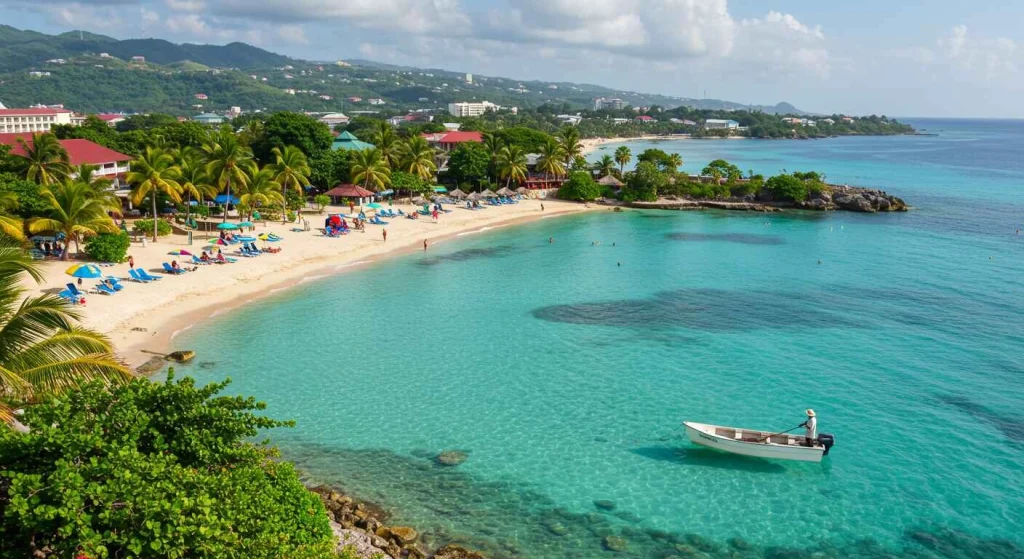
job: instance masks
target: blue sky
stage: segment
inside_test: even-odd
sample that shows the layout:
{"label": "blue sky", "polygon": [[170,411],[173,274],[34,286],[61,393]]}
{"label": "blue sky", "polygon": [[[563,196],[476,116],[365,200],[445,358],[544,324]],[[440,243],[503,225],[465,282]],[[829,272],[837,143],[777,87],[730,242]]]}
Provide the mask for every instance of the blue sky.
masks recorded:
{"label": "blue sky", "polygon": [[583,81],[612,87],[691,97],[707,96],[747,103],[769,104],[786,100],[808,111],[907,116],[1024,117],[1024,53],[1021,49],[1024,2],[934,0],[926,4],[875,0],[841,2],[794,0],[256,0],[36,0],[0,0],[0,23],[54,33],[78,28],[120,37],[158,37],[180,42],[215,43],[242,41],[288,55],[317,60],[357,58],[518,78]]}

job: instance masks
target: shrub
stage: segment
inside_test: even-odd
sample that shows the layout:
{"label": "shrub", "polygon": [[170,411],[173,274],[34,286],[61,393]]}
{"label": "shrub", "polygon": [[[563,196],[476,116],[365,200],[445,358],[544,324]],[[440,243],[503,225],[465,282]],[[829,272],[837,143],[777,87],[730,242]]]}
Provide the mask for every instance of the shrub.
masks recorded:
{"label": "shrub", "polygon": [[296,221],[296,212],[291,210],[287,211],[286,216],[287,221],[292,222]]}
{"label": "shrub", "polygon": [[766,181],[765,186],[776,198],[792,200],[799,202],[807,199],[809,192],[808,184],[793,175],[784,174],[771,177]]}
{"label": "shrub", "polygon": [[313,200],[317,208],[317,213],[323,213],[324,208],[329,205],[331,200],[330,197],[324,194],[319,194],[314,197]]}
{"label": "shrub", "polygon": [[122,232],[118,233],[101,233],[90,238],[86,241],[85,248],[85,252],[94,260],[101,262],[108,262],[119,263],[125,261],[130,242],[128,235]]}
{"label": "shrub", "polygon": [[331,558],[333,543],[328,518],[319,498],[304,488],[291,464],[277,460],[275,448],[247,441],[264,429],[289,425],[252,413],[266,407],[250,398],[216,396],[228,385],[228,381],[197,388],[191,378],[174,381],[172,372],[165,383],[139,379],[114,388],[95,383],[62,397],[27,409],[22,421],[31,428],[27,434],[0,428],[0,540],[0,557],[34,557],[44,548],[51,557],[166,557]]}
{"label": "shrub", "polygon": [[[134,229],[142,234],[151,234],[153,229],[153,219],[141,219],[134,222]],[[160,218],[158,221],[157,226],[158,236],[165,236],[172,233],[172,228],[170,224],[166,219]]]}
{"label": "shrub", "polygon": [[587,201],[591,201],[597,199],[601,194],[601,187],[594,181],[589,172],[583,171],[578,171],[571,174],[568,181],[567,180],[557,192],[557,197],[564,200]]}
{"label": "shrub", "polygon": [[203,204],[200,204],[192,207],[192,214],[204,218],[209,217],[210,213],[210,207]]}
{"label": "shrub", "polygon": [[667,184],[667,178],[653,162],[645,161],[637,164],[633,172],[627,174],[626,181],[626,186],[622,191],[622,199],[628,202],[637,201],[656,201],[660,190]]}

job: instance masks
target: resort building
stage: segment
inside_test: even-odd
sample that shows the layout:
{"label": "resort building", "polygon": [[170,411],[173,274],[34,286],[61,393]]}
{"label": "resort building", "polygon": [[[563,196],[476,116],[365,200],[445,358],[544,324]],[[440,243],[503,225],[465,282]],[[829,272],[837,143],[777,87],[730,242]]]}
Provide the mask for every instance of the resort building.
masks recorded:
{"label": "resort building", "polygon": [[145,57],[143,56],[137,56],[139,55],[131,57],[131,62],[140,63],[145,63],[146,61]]}
{"label": "resort building", "polygon": [[578,115],[573,115],[564,114],[556,116],[560,122],[574,126],[579,124],[582,120],[582,117]]}
{"label": "resort building", "polygon": [[223,123],[226,119],[224,117],[218,114],[212,113],[203,113],[192,118],[192,120],[203,124],[211,125],[215,125]]}
{"label": "resort building", "polygon": [[705,122],[704,127],[709,130],[714,129],[726,129],[730,130],[739,128],[739,123],[733,120],[713,119],[707,119]]}
{"label": "resort building", "polygon": [[599,98],[594,100],[594,109],[597,110],[610,109],[619,110],[625,108],[626,104],[622,99],[616,98],[606,99],[608,98]]}
{"label": "resort building", "polygon": [[368,100],[368,104],[377,106],[386,104],[386,100],[379,98],[372,98]]}
{"label": "resort building", "polygon": [[482,133],[478,131],[456,131],[454,132],[428,133],[421,134],[429,144],[444,151],[450,151],[460,144],[468,142],[483,143]]}
{"label": "resort building", "polygon": [[53,125],[63,124],[68,125],[72,124],[72,111],[64,109],[34,108],[27,109],[0,109],[0,134],[42,132],[48,132]]}
{"label": "resort building", "polygon": [[117,124],[126,120],[127,116],[123,114],[99,114],[95,116],[105,122],[111,127],[115,127]]}
{"label": "resort building", "polygon": [[452,116],[461,117],[475,117],[480,116],[489,111],[498,111],[501,107],[487,101],[481,102],[457,102],[448,104],[448,111]]}
{"label": "resort building", "polygon": [[200,100],[207,100],[208,98],[207,94],[201,93],[196,93],[194,96],[195,99]]}
{"label": "resort building", "polygon": [[354,135],[347,131],[342,131],[335,139],[332,145],[332,149],[336,150],[355,151],[360,151],[374,148],[374,145],[360,140]]}
{"label": "resort building", "polygon": [[823,123],[829,125],[834,125],[835,123],[835,121],[834,120],[830,118],[827,118],[822,120]]}
{"label": "resort building", "polygon": [[[85,139],[67,139],[58,141],[67,153],[70,165],[75,166],[86,164],[98,167],[93,176],[112,179],[115,192],[120,196],[127,197],[128,187],[125,177],[129,170],[129,163],[133,158],[128,155],[117,152]],[[21,137],[30,147],[33,141],[31,133],[14,133],[12,134],[0,134],[0,144],[11,146],[10,154],[16,156],[25,156],[24,150],[17,139]]]}
{"label": "resort building", "polygon": [[651,123],[656,122],[656,119],[648,115],[638,115],[634,120],[639,123]]}
{"label": "resort building", "polygon": [[336,126],[342,124],[346,124],[350,121],[349,117],[341,113],[328,113],[318,118],[319,121],[333,129]]}

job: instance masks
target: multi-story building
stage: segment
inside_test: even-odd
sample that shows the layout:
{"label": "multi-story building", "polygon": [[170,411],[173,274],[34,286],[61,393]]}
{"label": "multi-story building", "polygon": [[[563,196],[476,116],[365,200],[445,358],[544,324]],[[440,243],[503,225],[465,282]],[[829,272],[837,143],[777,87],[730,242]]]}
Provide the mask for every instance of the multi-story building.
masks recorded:
{"label": "multi-story building", "polygon": [[501,107],[487,101],[481,102],[457,102],[448,104],[448,111],[452,116],[461,117],[474,117],[483,115],[486,111],[498,111]]}
{"label": "multi-story building", "polygon": [[619,110],[624,108],[626,104],[622,99],[616,98],[609,99],[607,98],[599,98],[594,101],[594,110],[611,109]]}
{"label": "multi-story building", "polygon": [[53,125],[63,124],[68,125],[72,124],[72,111],[64,109],[34,108],[27,109],[0,109],[0,133],[19,133],[48,132]]}

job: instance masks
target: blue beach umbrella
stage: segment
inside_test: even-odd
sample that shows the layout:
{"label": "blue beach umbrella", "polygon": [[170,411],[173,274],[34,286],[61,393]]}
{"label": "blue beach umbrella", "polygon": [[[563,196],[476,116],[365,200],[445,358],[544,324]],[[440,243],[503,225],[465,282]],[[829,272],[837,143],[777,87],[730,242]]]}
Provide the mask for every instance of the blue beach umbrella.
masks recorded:
{"label": "blue beach umbrella", "polygon": [[76,264],[67,269],[64,273],[76,278],[97,278],[102,277],[103,274],[99,267],[91,264]]}
{"label": "blue beach umbrella", "polygon": [[221,230],[235,230],[239,228],[237,224],[229,222],[223,222],[225,223],[218,224],[217,228]]}
{"label": "blue beach umbrella", "polygon": [[373,209],[379,209],[383,207],[381,204],[374,202],[373,203],[369,203],[366,207]]}
{"label": "blue beach umbrella", "polygon": [[239,223],[239,227],[253,227],[254,225],[252,222],[248,221],[244,221]]}

